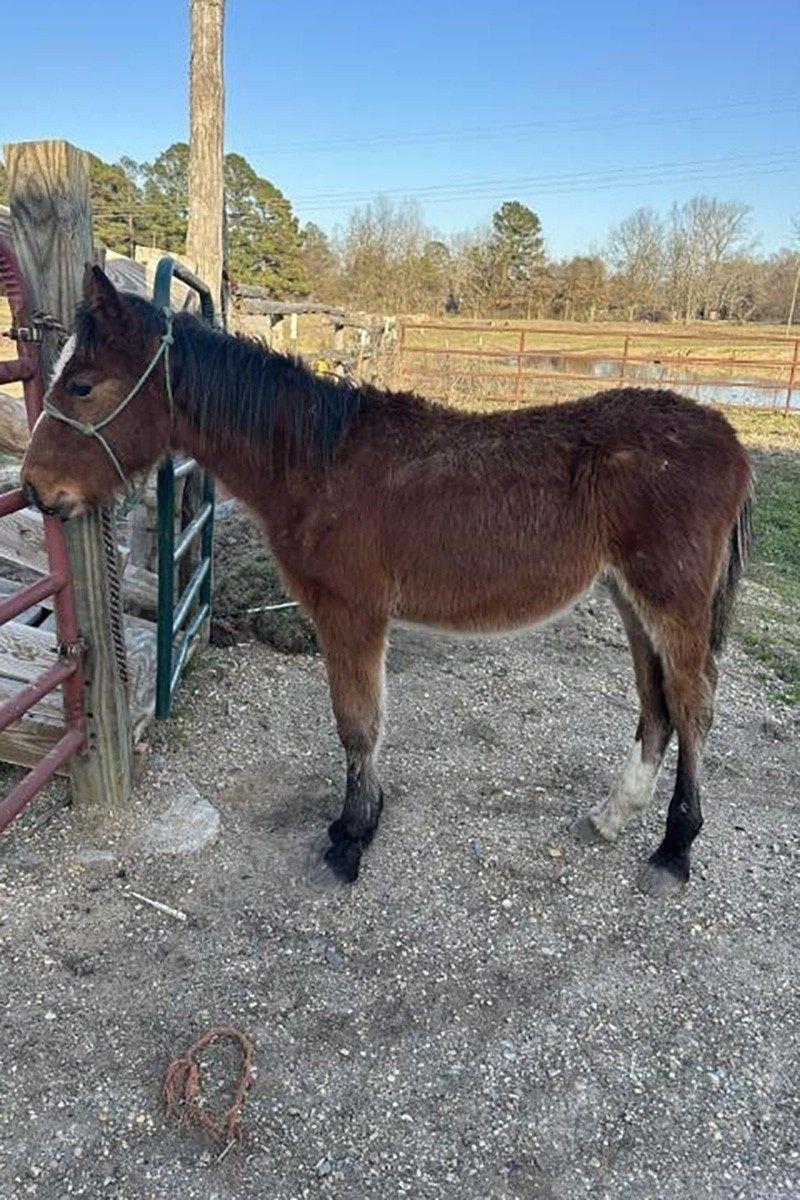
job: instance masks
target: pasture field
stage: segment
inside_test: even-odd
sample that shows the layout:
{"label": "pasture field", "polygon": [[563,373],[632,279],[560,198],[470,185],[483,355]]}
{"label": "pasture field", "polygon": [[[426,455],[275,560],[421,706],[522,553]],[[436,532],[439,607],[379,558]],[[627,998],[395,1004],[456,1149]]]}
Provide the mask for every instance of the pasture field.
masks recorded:
{"label": "pasture field", "polygon": [[[436,328],[414,328],[414,318],[408,318],[404,347],[458,351],[477,349],[515,354],[519,347],[519,330],[525,330],[525,351],[550,351],[568,357],[579,355],[597,359],[622,355],[627,337],[629,341],[629,362],[639,357],[659,359],[665,357],[680,359],[683,366],[710,377],[720,375],[720,366],[693,362],[698,359],[717,358],[728,363],[726,370],[736,371],[738,361],[747,360],[749,364],[745,373],[754,379],[783,380],[791,366],[796,338],[800,330],[787,337],[785,327],[773,325],[729,325],[725,323],[702,322],[674,325],[651,323],[609,323],[494,321],[491,329],[485,329],[485,322],[440,322]],[[777,369],[763,364],[775,359],[782,366]],[[765,342],[752,340],[760,337],[777,339]]]}

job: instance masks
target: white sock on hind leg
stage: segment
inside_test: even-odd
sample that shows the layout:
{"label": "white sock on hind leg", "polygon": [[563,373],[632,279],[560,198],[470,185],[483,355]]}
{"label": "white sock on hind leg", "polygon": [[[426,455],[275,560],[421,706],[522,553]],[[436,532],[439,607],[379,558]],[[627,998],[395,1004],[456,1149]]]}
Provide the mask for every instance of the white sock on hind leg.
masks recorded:
{"label": "white sock on hind leg", "polygon": [[615,840],[621,830],[633,816],[643,811],[652,800],[660,765],[645,762],[642,756],[644,743],[636,741],[631,750],[618,783],[610,796],[591,812],[592,819],[600,834],[609,841]]}

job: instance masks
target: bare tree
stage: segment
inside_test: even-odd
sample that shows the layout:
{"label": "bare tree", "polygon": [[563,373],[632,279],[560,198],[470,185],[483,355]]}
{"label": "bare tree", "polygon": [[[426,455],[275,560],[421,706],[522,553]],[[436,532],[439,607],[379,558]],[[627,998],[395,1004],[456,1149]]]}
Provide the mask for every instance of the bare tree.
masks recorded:
{"label": "bare tree", "polygon": [[665,237],[663,222],[653,209],[643,207],[634,211],[610,232],[606,250],[607,259],[616,272],[620,297],[630,320],[635,316],[637,308],[656,308],[660,300],[664,273]]}
{"label": "bare tree", "polygon": [[603,305],[606,293],[606,273],[604,261],[599,255],[575,255],[570,259],[555,265],[553,272],[555,287],[553,304],[564,319],[585,320],[594,320],[598,308]]}
{"label": "bare tree", "polygon": [[430,251],[435,238],[422,220],[419,207],[412,201],[396,203],[381,196],[376,201],[352,213],[338,246],[342,265],[342,288],[345,299],[351,304],[374,311],[405,312],[440,304],[446,293],[446,282],[435,268],[441,257]]}
{"label": "bare tree", "polygon": [[720,309],[722,283],[726,268],[731,260],[753,250],[749,234],[751,208],[739,201],[725,201],[697,195],[682,205],[673,205],[667,226],[666,247],[668,285],[672,302],[688,321],[698,314],[707,315]]}

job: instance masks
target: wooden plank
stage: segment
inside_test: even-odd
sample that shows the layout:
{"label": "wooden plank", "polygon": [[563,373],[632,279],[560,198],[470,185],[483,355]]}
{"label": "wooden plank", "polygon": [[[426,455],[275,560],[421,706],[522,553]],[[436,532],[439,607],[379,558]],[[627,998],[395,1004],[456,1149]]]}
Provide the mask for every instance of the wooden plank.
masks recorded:
{"label": "wooden plank", "polygon": [[158,578],[156,573],[145,568],[129,563],[126,569],[123,579],[123,595],[126,605],[130,605],[138,616],[155,615],[157,606],[157,584]]}
{"label": "wooden plank", "polygon": [[[126,691],[115,651],[115,634],[122,643],[121,614],[117,613],[104,532],[116,543],[113,519],[96,512],[66,523],[65,527],[75,587],[79,631],[87,646],[88,676],[86,694],[90,752],[74,759],[71,765],[71,776],[77,807],[92,818],[126,808],[132,789],[132,743]],[[81,296],[84,265],[94,256],[87,156],[65,141],[16,143],[6,147],[5,153],[14,244],[36,306],[55,317],[67,330],[72,328],[76,304]],[[52,369],[60,346],[55,334],[45,333],[42,345],[42,363],[46,376]]]}
{"label": "wooden plank", "polygon": [[0,674],[6,681],[27,684],[32,682],[47,669],[54,665],[57,655],[56,639],[53,633],[15,621],[11,621],[0,627]]}
{"label": "wooden plank", "polygon": [[[128,697],[134,743],[139,742],[155,716],[155,688],[157,649],[156,622],[130,615],[125,615],[125,633],[128,656]],[[55,634],[55,621],[52,613],[48,620],[34,632],[46,634],[52,647]]]}
{"label": "wooden plank", "polygon": [[[53,625],[31,628],[16,622],[10,622],[0,628],[0,704],[14,697],[19,690],[32,682],[56,661],[56,640]],[[156,627],[154,622],[134,617],[125,617],[125,628],[129,674],[128,693],[134,740],[139,741],[154,718],[155,697]],[[50,749],[64,731],[61,689],[45,697],[23,718],[0,735],[0,759],[17,765],[32,766]]]}
{"label": "wooden plank", "polygon": [[0,522],[0,558],[19,566],[27,568],[41,574],[46,574],[49,568],[44,543],[43,524],[41,514],[31,509],[24,509],[3,518]]}
{"label": "wooden plank", "polygon": [[[232,289],[232,294],[243,310],[257,313],[287,315],[294,313],[301,315],[310,315],[317,314],[344,317],[346,313],[343,309],[323,303],[310,302],[288,302],[275,299],[265,287],[258,285],[235,283]],[[264,307],[251,310],[248,301],[260,302]]]}
{"label": "wooden plank", "polygon": [[135,618],[126,617],[126,640],[128,648],[129,701],[132,721],[134,742],[139,741],[155,716],[155,693],[157,646],[156,627],[155,623]]}
{"label": "wooden plank", "polygon": [[4,492],[19,485],[19,479],[21,464],[21,460],[18,454],[5,452],[0,447],[0,489]]}
{"label": "wooden plank", "polygon": [[[284,302],[264,297],[247,295],[240,284],[234,293],[237,309],[245,315],[260,315],[281,317],[295,315],[319,315],[328,316],[339,321],[345,321],[345,311],[323,304]],[[255,291],[253,287],[248,291]]]}
{"label": "wooden plank", "polygon": [[[31,625],[39,624],[43,610],[52,610],[53,599],[51,595],[34,607],[18,615],[14,620],[22,624]],[[0,576],[0,598],[5,598],[20,590],[21,584],[17,581],[9,579],[4,576]]]}
{"label": "wooden plank", "polygon": [[[31,768],[36,765],[41,759],[60,739],[64,732],[63,724],[59,726],[42,718],[37,708],[0,734],[0,760],[18,766]],[[4,695],[3,681],[0,679],[0,704],[10,697]],[[67,769],[60,769],[57,774],[68,774]]]}
{"label": "wooden plank", "polygon": [[[43,524],[41,514],[34,509],[28,508],[4,517],[0,525],[0,559],[31,570],[39,574],[46,574],[49,569],[44,543]],[[128,559],[127,547],[117,546],[123,571]],[[142,582],[136,585],[136,590],[141,590]]]}
{"label": "wooden plank", "polygon": [[115,253],[107,252],[106,256],[105,271],[110,280],[118,290],[134,293],[150,299],[150,291],[147,286],[145,264]]}
{"label": "wooden plank", "polygon": [[21,399],[10,395],[4,392],[0,392],[0,448],[16,454],[23,454],[28,445],[29,437],[28,425],[24,405]]}
{"label": "wooden plank", "polygon": [[[31,683],[57,660],[54,635],[16,622],[9,622],[0,628],[0,704],[12,699],[21,689]],[[35,765],[59,739],[64,731],[62,697],[60,689],[44,697],[22,718],[0,734],[0,760],[28,767]]]}

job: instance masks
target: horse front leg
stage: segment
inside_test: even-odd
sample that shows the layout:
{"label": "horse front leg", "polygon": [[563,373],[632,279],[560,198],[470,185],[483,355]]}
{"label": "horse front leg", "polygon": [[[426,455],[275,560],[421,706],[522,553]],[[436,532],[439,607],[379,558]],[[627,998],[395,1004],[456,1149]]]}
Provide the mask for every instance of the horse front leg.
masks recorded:
{"label": "horse front leg", "polygon": [[346,759],[346,782],[344,806],[340,817],[329,826],[330,845],[325,853],[325,861],[339,879],[351,883],[357,879],[362,853],[375,836],[383,804],[383,796],[376,770],[376,761],[383,727],[384,667],[387,622],[357,613],[348,607],[319,608],[314,614],[325,655],[333,710]]}

